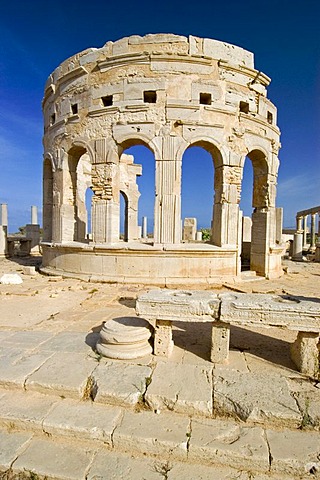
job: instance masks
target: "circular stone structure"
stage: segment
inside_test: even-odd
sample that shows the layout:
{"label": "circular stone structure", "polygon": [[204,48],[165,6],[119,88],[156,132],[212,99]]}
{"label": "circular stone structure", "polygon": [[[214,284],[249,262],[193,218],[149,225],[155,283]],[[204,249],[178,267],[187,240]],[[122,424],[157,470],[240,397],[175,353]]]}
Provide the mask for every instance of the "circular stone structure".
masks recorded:
{"label": "circular stone structure", "polygon": [[[46,84],[43,105],[45,129],[44,137],[43,202],[43,271],[51,274],[68,275],[92,281],[122,282],[161,285],[207,285],[218,281],[235,279],[241,272],[241,254],[244,243],[242,215],[239,208],[244,162],[249,157],[253,168],[252,225],[250,233],[251,241],[249,250],[250,268],[260,275],[271,278],[281,275],[281,212],[275,208],[279,142],[279,130],[276,124],[276,108],[267,97],[268,77],[254,68],[253,54],[239,47],[211,39],[169,34],[126,37],[114,42],[108,42],[101,48],[92,48],[75,55],[64,62],[50,75]],[[181,221],[181,174],[184,152],[191,146],[202,147],[211,155],[214,169],[214,195],[211,239],[209,243],[197,242],[182,243]],[[155,160],[154,230],[152,239],[142,239],[138,225],[139,192],[136,178],[143,173],[140,165],[123,152],[134,145],[144,145],[153,153]],[[119,240],[121,195],[125,201],[125,239]],[[91,212],[91,234],[87,234],[86,190],[92,190]],[[195,160],[195,177],[198,168]]]}
{"label": "circular stone structure", "polygon": [[106,357],[116,359],[123,359],[125,360],[139,358],[143,357],[152,353],[152,348],[149,342],[151,335],[151,327],[145,319],[136,317],[120,317],[106,322],[101,330],[99,339],[96,345],[97,352]]}

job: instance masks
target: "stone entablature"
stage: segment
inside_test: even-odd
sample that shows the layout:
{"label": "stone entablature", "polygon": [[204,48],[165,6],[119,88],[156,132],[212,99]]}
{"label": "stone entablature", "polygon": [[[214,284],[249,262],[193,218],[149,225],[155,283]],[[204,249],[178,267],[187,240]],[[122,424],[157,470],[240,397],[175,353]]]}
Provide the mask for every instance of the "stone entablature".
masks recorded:
{"label": "stone entablature", "polygon": [[[181,173],[183,154],[189,146],[201,146],[211,154],[215,170],[215,191],[212,244],[218,247],[238,249],[232,270],[226,271],[226,275],[238,276],[241,245],[241,216],[239,209],[244,162],[247,155],[253,163],[254,177],[251,259],[251,268],[262,275],[277,276],[281,274],[281,249],[277,248],[275,199],[278,167],[279,130],[276,124],[276,108],[267,97],[266,88],[271,80],[264,74],[254,69],[253,54],[241,48],[214,40],[166,34],[127,37],[115,42],[107,42],[102,48],[85,50],[62,63],[50,76],[46,84],[43,104],[45,128],[44,142],[44,240],[50,243],[85,242],[84,199],[78,193],[83,190],[79,168],[86,160],[91,166],[90,186],[94,194],[92,201],[92,241],[97,244],[110,245],[119,242],[120,210],[120,193],[126,196],[128,214],[125,238],[129,242],[138,238],[137,211],[139,193],[133,178],[142,172],[129,166],[122,153],[126,148],[138,144],[147,146],[155,155],[154,244],[180,244],[182,236],[181,227]],[[130,188],[123,192],[124,178],[130,176]]]}

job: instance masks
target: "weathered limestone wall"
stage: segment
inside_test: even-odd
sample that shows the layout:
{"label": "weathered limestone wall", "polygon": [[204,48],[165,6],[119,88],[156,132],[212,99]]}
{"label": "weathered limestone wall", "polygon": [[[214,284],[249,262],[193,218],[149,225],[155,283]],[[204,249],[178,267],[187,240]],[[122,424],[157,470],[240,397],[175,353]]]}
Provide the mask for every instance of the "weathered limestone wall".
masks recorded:
{"label": "weathered limestone wall", "polygon": [[[271,80],[264,74],[254,69],[253,54],[238,47],[214,40],[166,34],[127,37],[114,42],[107,42],[102,48],[85,50],[65,61],[50,76],[46,84],[43,104],[45,128],[44,142],[44,236],[46,242],[57,244],[75,242],[85,243],[85,221],[83,193],[89,185],[92,190],[92,239],[95,244],[111,245],[119,242],[120,195],[124,196],[126,203],[126,241],[138,239],[137,217],[139,193],[136,184],[136,176],[141,174],[141,169],[121,154],[126,148],[138,144],[147,146],[155,156],[154,245],[179,245],[181,241],[181,171],[183,154],[188,147],[195,145],[203,147],[211,154],[215,171],[212,244],[223,249],[241,250],[241,226],[239,208],[244,161],[248,156],[253,164],[254,178],[251,260],[251,267],[261,275],[276,276],[281,274],[280,251],[277,241],[275,200],[278,166],[279,130],[276,124],[276,108],[267,97],[266,88]],[[84,156],[91,167],[87,181],[79,169]],[[224,273],[236,276],[239,272],[238,254],[232,268]],[[44,265],[49,267],[49,258],[44,254]]]}

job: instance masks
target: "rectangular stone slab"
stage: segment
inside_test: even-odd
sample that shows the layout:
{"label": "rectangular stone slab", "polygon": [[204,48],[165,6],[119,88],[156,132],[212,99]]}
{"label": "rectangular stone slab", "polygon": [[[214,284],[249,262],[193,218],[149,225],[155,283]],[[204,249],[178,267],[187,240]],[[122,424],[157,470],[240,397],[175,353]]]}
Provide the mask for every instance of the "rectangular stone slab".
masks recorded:
{"label": "rectangular stone slab", "polygon": [[148,292],[138,297],[136,305],[136,311],[139,316],[144,317],[148,320],[162,320],[192,322],[194,321],[207,322],[211,322],[218,318],[220,302],[218,295],[207,291],[156,289]]}
{"label": "rectangular stone slab", "polygon": [[270,326],[285,327],[291,330],[307,332],[320,332],[320,305],[319,301],[306,300],[296,297],[286,295],[280,296],[279,295],[230,293],[219,295],[221,299],[220,321],[234,325],[259,326]]}

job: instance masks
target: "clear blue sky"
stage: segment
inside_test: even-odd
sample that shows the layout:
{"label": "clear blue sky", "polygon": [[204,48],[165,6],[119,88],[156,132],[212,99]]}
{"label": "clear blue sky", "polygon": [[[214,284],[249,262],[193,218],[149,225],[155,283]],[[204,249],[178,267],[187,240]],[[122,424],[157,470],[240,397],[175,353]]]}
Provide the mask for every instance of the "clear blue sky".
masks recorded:
{"label": "clear blue sky", "polygon": [[[137,2],[127,1],[93,0],[89,2],[72,0],[46,2],[42,0],[1,0],[0,33],[0,203],[8,203],[10,232],[30,221],[30,205],[42,206],[42,134],[43,130],[41,106],[44,84],[49,74],[66,58],[89,47],[101,47],[105,42],[134,34],[159,33],[172,33],[213,38],[238,45],[253,52],[255,56],[255,67],[273,78],[267,95],[278,107],[278,124],[282,131],[277,205],[284,207],[284,225],[294,225],[295,211],[320,204],[320,0],[270,0],[266,2],[238,0],[221,1],[209,0],[188,1],[182,0],[164,0],[160,2],[141,0]],[[196,185],[189,160],[185,161],[183,193],[183,215],[197,215],[202,226],[209,225],[212,207],[210,200],[212,167],[207,157],[196,152],[200,167],[196,169],[207,183]],[[209,201],[203,199],[203,195],[209,195]]]}

